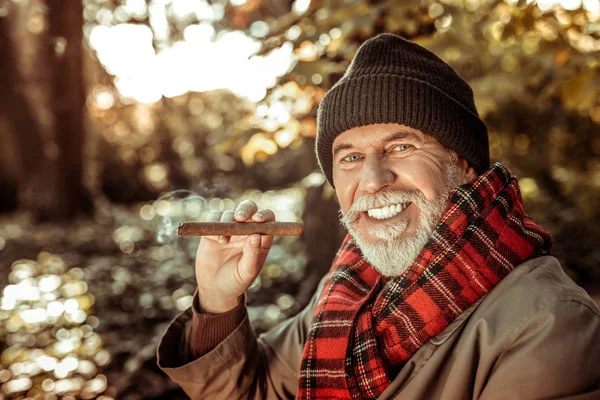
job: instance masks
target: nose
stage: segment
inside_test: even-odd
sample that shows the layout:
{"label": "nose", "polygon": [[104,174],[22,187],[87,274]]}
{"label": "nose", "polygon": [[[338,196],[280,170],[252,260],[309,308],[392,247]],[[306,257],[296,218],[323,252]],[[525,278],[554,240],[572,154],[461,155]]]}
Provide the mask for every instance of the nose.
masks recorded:
{"label": "nose", "polygon": [[379,155],[367,155],[363,161],[362,172],[359,188],[363,191],[369,193],[374,193],[393,183],[395,179],[395,175],[394,174],[387,164],[387,157],[383,157]]}

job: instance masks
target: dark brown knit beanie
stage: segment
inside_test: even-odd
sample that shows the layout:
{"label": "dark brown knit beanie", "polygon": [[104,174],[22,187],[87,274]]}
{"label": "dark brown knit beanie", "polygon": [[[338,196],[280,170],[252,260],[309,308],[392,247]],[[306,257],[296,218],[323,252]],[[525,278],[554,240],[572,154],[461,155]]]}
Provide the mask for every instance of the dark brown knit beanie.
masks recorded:
{"label": "dark brown knit beanie", "polygon": [[317,123],[316,151],[319,164],[329,183],[333,186],[332,169],[332,144],[336,137],[343,132],[356,127],[380,123],[398,123],[417,129],[436,138],[439,142],[469,162],[480,174],[490,167],[487,128],[479,117],[474,103],[472,89],[451,67],[430,51],[412,42],[392,34],[382,34],[364,42],[360,47],[346,73],[326,94],[319,105]]}

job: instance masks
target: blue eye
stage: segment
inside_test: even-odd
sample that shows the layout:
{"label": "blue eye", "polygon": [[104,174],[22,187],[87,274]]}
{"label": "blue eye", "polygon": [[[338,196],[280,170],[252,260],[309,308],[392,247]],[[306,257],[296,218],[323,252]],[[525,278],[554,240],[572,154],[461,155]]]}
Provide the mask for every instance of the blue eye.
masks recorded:
{"label": "blue eye", "polygon": [[402,144],[397,146],[396,146],[391,150],[395,151],[402,152],[407,150],[411,148],[412,146],[408,144]]}
{"label": "blue eye", "polygon": [[358,161],[360,158],[360,156],[356,154],[351,154],[342,159],[343,162],[351,162]]}

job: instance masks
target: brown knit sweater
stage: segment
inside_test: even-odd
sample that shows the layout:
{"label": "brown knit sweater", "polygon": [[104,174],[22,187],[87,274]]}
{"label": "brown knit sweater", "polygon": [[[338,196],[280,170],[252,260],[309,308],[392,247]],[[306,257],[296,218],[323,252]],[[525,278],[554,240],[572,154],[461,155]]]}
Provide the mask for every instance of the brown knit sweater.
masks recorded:
{"label": "brown knit sweater", "polygon": [[239,326],[247,314],[245,303],[245,299],[234,309],[222,314],[212,314],[204,312],[200,309],[198,296],[197,292],[194,296],[192,305],[193,315],[190,336],[190,351],[189,356],[191,361],[196,359],[211,351]]}

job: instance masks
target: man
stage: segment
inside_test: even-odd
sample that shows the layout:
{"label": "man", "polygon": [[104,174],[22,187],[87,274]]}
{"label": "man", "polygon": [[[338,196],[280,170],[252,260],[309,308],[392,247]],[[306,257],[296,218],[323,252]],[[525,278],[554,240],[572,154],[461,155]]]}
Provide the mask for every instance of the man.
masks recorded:
{"label": "man", "polygon": [[[192,308],[178,317],[168,329],[158,349],[159,366],[194,399],[278,398],[353,399],[483,399],[600,398],[600,311],[586,293],[565,275],[551,252],[551,237],[525,215],[516,179],[500,164],[489,165],[487,129],[478,116],[471,89],[449,66],[427,49],[388,33],[369,40],[361,46],[346,74],[326,95],[319,107],[316,151],[320,166],[339,199],[342,222],[350,232],[309,305],[301,313],[256,339],[247,318],[243,295],[260,271],[273,240],[270,236],[203,238],[195,261],[198,290]],[[211,214],[211,220],[273,222],[274,213],[246,200],[234,211]]]}

